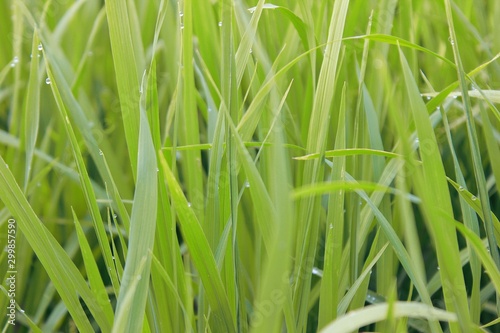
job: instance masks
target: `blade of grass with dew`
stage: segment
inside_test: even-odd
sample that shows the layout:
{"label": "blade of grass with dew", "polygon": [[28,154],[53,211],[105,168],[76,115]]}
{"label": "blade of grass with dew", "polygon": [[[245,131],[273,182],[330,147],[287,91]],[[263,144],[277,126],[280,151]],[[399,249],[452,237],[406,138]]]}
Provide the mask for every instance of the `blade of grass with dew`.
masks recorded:
{"label": "blade of grass with dew", "polygon": [[141,98],[139,139],[138,146],[137,186],[135,191],[130,223],[130,232],[126,262],[117,305],[117,313],[122,312],[125,330],[130,332],[138,332],[143,329],[143,322],[149,287],[151,260],[154,244],[156,224],[158,192],[157,165],[156,154],[145,108],[146,94],[142,94]]}
{"label": "blade of grass with dew", "polygon": [[138,67],[134,50],[143,45],[134,45],[131,35],[131,25],[128,6],[126,1],[112,0],[105,0],[106,12],[109,30],[109,34],[112,52],[121,110],[125,133],[125,138],[127,143],[131,167],[135,180],[137,175],[137,160],[140,116],[138,111],[139,107],[140,91]]}
{"label": "blade of grass with dew", "polygon": [[[200,144],[198,113],[196,106],[195,94],[196,90],[194,79],[193,50],[193,0],[185,0],[183,11],[183,29],[181,29],[182,47],[182,65],[181,70],[182,90],[182,109],[176,110],[179,121],[180,128],[179,135],[182,144]],[[203,208],[204,202],[199,200],[194,199],[203,194],[203,183],[202,178],[203,172],[200,153],[196,151],[189,151],[182,153],[185,160],[185,167],[182,171],[186,180],[186,188],[188,196],[199,221],[204,224],[204,212]]]}
{"label": "blade of grass with dew", "polygon": [[235,54],[236,78],[236,84],[239,88],[244,73],[247,66],[247,63],[250,57],[250,51],[256,35],[259,22],[262,12],[264,6],[269,4],[264,4],[266,0],[259,0],[256,7],[249,9],[252,14],[251,19],[246,31],[244,33],[241,41]]}
{"label": "blade of grass with dew", "polygon": [[404,55],[400,47],[399,53],[411,109],[416,126],[419,140],[426,143],[426,147],[420,150],[422,162],[424,181],[415,181],[416,188],[424,194],[422,207],[429,222],[430,231],[435,243],[439,266],[441,270],[441,275],[446,306],[450,312],[457,312],[459,323],[450,323],[451,333],[459,332],[461,328],[467,330],[472,327],[468,305],[464,278],[459,259],[459,247],[456,233],[452,225],[443,222],[439,216],[440,212],[453,216],[450,196],[446,182],[446,177],[435,135],[429,119],[425,105],[421,98],[419,91]]}
{"label": "blade of grass with dew", "polygon": [[[30,77],[28,83],[28,87],[26,95],[26,104],[24,116],[25,117],[24,122],[26,161],[24,183],[24,190],[26,193],[27,186],[31,172],[33,156],[39,129],[40,109],[39,69],[39,61],[37,56],[32,57],[30,67]],[[31,54],[34,55],[38,54],[38,47],[39,43],[37,30],[35,28],[33,36],[32,49]]]}
{"label": "blade of grass with dew", "polygon": [[[176,284],[177,291],[182,300],[186,300],[187,294],[179,246],[177,236],[175,232],[175,223],[169,202],[167,188],[164,180],[165,176],[163,170],[159,165],[161,150],[160,116],[159,111],[156,72],[156,60],[153,59],[148,76],[147,105],[148,106],[147,113],[149,117],[155,150],[157,155],[158,191],[158,204],[157,223],[155,237],[155,249],[154,253],[161,262],[171,278]],[[158,312],[165,312],[167,308],[170,314],[158,320],[170,322],[172,331],[181,331],[186,329],[185,323],[189,323],[189,319],[185,317],[183,322],[178,319],[181,313],[186,316],[186,312],[182,311],[182,307],[171,305],[168,301],[173,295],[167,285],[163,285],[158,281],[158,277],[152,273],[153,286],[156,294],[169,295],[166,297],[157,297],[158,307]],[[185,304],[182,306],[186,307],[189,305]]]}
{"label": "blade of grass with dew", "polygon": [[[317,88],[315,93],[307,141],[307,153],[317,152],[324,154],[328,132],[330,113],[334,92],[335,80],[339,57],[342,38],[349,0],[335,1],[330,22],[324,62],[322,64]],[[305,234],[305,239],[299,247],[296,255],[298,263],[295,268],[295,272],[311,272],[314,255],[316,250],[318,231],[317,217],[319,212],[319,200],[315,198],[307,198],[300,201],[299,218],[303,224],[299,226],[297,233],[302,238]],[[306,274],[305,279],[295,280],[294,293],[294,307],[297,318],[297,331],[302,331],[306,325],[307,319],[307,301],[309,297],[311,274]],[[312,161],[307,161],[304,167],[304,184],[312,184],[323,178],[323,163],[321,159]]]}
{"label": "blade of grass with dew", "polygon": [[17,225],[27,240],[45,269],[55,287],[80,331],[89,332],[94,330],[81,306],[79,296],[84,300],[101,328],[107,331],[111,330],[111,321],[106,315],[95,296],[90,290],[77,268],[60,245],[39,219],[27,201],[4,160],[0,156],[0,197],[2,201],[16,218]]}
{"label": "blade of grass with dew", "polygon": [[[494,135],[494,128],[491,122],[487,112],[482,104],[479,104],[481,117],[483,133],[489,158],[491,161],[491,166],[493,174],[496,180],[500,180],[500,149],[496,143]],[[497,192],[500,192],[500,182],[496,181]],[[499,240],[497,237],[497,241]]]}
{"label": "blade of grass with dew", "polygon": [[[470,244],[468,245],[470,260],[470,265],[472,277],[472,283],[470,295],[470,305],[471,319],[473,323],[478,324],[480,320],[481,309],[480,300],[481,268],[481,266],[476,254],[472,250]],[[453,160],[456,178],[462,189],[467,187],[466,182],[457,157],[457,154],[454,148],[453,141],[446,111],[440,108],[444,127]],[[480,234],[480,230],[477,216],[472,209],[463,198],[460,198],[460,206],[464,223],[469,229],[474,231],[478,235]]]}
{"label": "blade of grass with dew", "polygon": [[[51,83],[51,89],[58,107],[60,115],[70,142],[74,159],[76,163],[82,189],[88,209],[89,209],[93,224],[103,255],[107,267],[113,267],[112,256],[102,218],[97,203],[95,194],[92,188],[89,176],[83,158],[82,153],[77,141],[75,133],[69,119],[68,113],[60,94],[58,86],[58,82],[54,76],[47,59],[45,59],[46,63],[47,73]],[[118,288],[119,284],[116,274],[111,270],[109,274],[116,292]],[[63,87],[65,85],[63,81],[62,83]]]}
{"label": "blade of grass with dew", "polygon": [[[112,190],[115,188],[119,189],[123,197],[128,198],[131,191],[124,178],[118,178],[115,183],[114,177],[118,177],[119,173],[111,174],[109,170],[113,171],[120,170],[118,162],[119,160],[108,140],[99,140],[100,147],[99,147],[97,138],[81,106],[72,93],[69,85],[65,79],[63,72],[59,66],[59,62],[63,60],[48,47],[44,47],[43,52],[47,64],[50,64],[51,76],[49,82],[57,82],[59,93],[64,104],[72,119],[76,123],[84,139],[88,150],[92,158],[98,169],[100,175],[107,184],[115,184],[110,188],[111,194],[114,200],[118,200],[116,193]],[[109,157],[107,161],[109,168],[106,167],[103,161],[103,156]],[[49,44],[41,35],[42,44]],[[99,154],[103,151],[103,155]]]}
{"label": "blade of grass with dew", "polygon": [[[447,20],[456,67],[463,99],[466,119],[468,139],[470,146],[473,164],[474,174],[483,213],[486,233],[490,247],[491,255],[496,265],[497,269],[500,269],[500,255],[497,245],[497,241],[494,232],[493,222],[490,214],[491,210],[488,192],[486,187],[486,183],[477,135],[474,118],[472,114],[472,110],[470,98],[467,89],[467,84],[464,70],[461,58],[454,26],[450,0],[444,0]],[[500,293],[497,293],[497,311],[500,311]]]}
{"label": "blade of grass with dew", "polygon": [[276,221],[276,212],[270,196],[255,164],[248,151],[243,144],[242,138],[238,133],[237,129],[234,124],[229,118],[228,111],[224,109],[231,134],[232,135],[239,153],[241,164],[244,170],[250,185],[249,191],[256,207],[257,221],[263,240],[265,249],[270,249],[272,246],[272,241],[275,231],[275,227],[273,221]]}
{"label": "blade of grass with dew", "polygon": [[[481,205],[481,200],[467,190],[466,188],[462,187],[457,183],[450,179],[447,181],[457,190],[459,194],[467,203],[478,215],[483,221],[485,221]],[[494,230],[497,238],[497,245],[500,246],[500,241],[498,238],[500,235],[500,222],[493,212],[490,212],[493,222],[494,226]]]}
{"label": "blade of grass with dew", "polygon": [[208,301],[211,306],[211,317],[214,317],[215,322],[215,326],[228,332],[233,332],[237,329],[231,313],[228,299],[211,249],[199,222],[194,212],[189,206],[184,194],[164,157],[160,154],[160,160],[165,174],[173,204],[178,215],[182,233],[191,255],[194,264],[197,269],[205,290]]}
{"label": "blade of grass with dew", "polygon": [[467,228],[462,224],[455,221],[455,226],[470,242],[472,244],[475,251],[478,255],[489,276],[491,281],[494,285],[498,294],[500,291],[500,273],[496,267],[496,264],[493,260],[490,253],[485,247],[481,239],[472,231]]}

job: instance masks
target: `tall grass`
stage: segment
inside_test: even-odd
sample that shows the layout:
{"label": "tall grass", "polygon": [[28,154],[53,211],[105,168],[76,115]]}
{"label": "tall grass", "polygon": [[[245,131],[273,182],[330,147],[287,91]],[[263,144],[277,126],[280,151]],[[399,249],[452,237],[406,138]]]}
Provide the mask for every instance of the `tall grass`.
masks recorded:
{"label": "tall grass", "polygon": [[[49,1],[12,0],[0,2],[0,235],[2,284],[0,302],[3,332],[318,332],[500,332],[500,221],[499,179],[500,175],[500,39],[496,31],[500,5],[499,1],[431,1],[265,0]],[[16,227],[15,298],[9,297],[9,229],[14,218]],[[16,327],[7,321],[11,299],[16,301]]]}

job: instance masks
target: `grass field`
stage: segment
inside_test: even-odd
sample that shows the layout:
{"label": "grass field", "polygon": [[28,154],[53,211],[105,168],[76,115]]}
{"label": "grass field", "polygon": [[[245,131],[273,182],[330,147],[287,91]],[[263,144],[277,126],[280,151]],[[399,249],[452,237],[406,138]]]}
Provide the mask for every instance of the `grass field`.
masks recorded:
{"label": "grass field", "polygon": [[0,220],[1,332],[325,332],[500,332],[500,183],[500,32],[500,1],[492,0],[365,0],[146,0],[5,0],[0,2]]}

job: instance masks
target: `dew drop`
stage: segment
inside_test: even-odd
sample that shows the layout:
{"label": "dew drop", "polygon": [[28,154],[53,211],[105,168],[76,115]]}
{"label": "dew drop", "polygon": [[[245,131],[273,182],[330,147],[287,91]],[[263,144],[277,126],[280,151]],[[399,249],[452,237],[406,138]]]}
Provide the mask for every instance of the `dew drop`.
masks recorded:
{"label": "dew drop", "polygon": [[178,150],[176,153],[176,160],[181,160],[182,156],[182,155]]}
{"label": "dew drop", "polygon": [[454,45],[455,43],[451,36],[448,38],[448,42],[449,41],[451,45]]}
{"label": "dew drop", "polygon": [[458,95],[454,95],[453,98],[456,99],[457,99]]}
{"label": "dew drop", "polygon": [[313,267],[312,270],[312,274],[317,276],[322,277],[323,275],[323,271],[316,267]]}
{"label": "dew drop", "polygon": [[24,309],[20,309],[21,314],[22,313],[25,313],[25,310]]}
{"label": "dew drop", "polygon": [[244,184],[245,187],[248,188],[250,187],[250,184],[247,180]]}
{"label": "dew drop", "polygon": [[329,225],[329,229],[333,229],[333,225],[331,222]]}
{"label": "dew drop", "polygon": [[156,172],[159,172],[159,168],[156,168]]}
{"label": "dew drop", "polygon": [[252,54],[253,52],[253,51],[250,47],[249,53]]}
{"label": "dew drop", "polygon": [[51,82],[50,78],[46,78],[45,82],[48,86],[49,84],[50,86]]}
{"label": "dew drop", "polygon": [[187,204],[188,207],[191,207],[192,205],[189,201]]}
{"label": "dew drop", "polygon": [[99,149],[99,155],[103,156],[103,154],[102,150]]}
{"label": "dew drop", "polygon": [[117,216],[118,218],[117,214],[113,214],[113,216],[116,220]]}
{"label": "dew drop", "polygon": [[473,201],[477,200],[477,197],[473,195],[471,198],[472,202]]}
{"label": "dew drop", "polygon": [[185,16],[184,15],[183,11],[179,11],[179,16],[181,17]]}
{"label": "dew drop", "polygon": [[184,29],[184,25],[182,22],[180,25],[180,29],[183,30]]}
{"label": "dew drop", "polygon": [[440,267],[438,265],[437,270],[440,270]]}
{"label": "dew drop", "polygon": [[115,256],[112,256],[112,260],[115,260]]}
{"label": "dew drop", "polygon": [[209,107],[207,110],[210,114],[213,110]]}
{"label": "dew drop", "polygon": [[38,46],[38,50],[41,51],[43,50],[43,45],[40,43]]}
{"label": "dew drop", "polygon": [[460,186],[459,188],[459,192],[460,190],[461,192],[465,190],[463,186]]}
{"label": "dew drop", "polygon": [[16,65],[16,63],[12,62],[11,61],[10,67],[14,68]]}
{"label": "dew drop", "polygon": [[218,24],[219,28],[220,27],[222,26],[222,22],[221,20]]}
{"label": "dew drop", "polygon": [[427,101],[428,100],[431,100],[431,97],[430,96],[426,96]]}
{"label": "dew drop", "polygon": [[416,138],[415,141],[416,144],[420,143],[419,142],[419,138]]}

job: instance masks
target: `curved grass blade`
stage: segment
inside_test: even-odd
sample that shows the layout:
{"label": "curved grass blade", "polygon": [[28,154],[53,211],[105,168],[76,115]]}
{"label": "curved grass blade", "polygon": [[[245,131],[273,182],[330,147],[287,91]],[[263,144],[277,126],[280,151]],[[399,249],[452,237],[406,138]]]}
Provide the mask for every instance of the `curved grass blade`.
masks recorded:
{"label": "curved grass blade", "polygon": [[341,317],[323,329],[320,333],[347,333],[355,331],[364,326],[387,319],[390,311],[393,318],[409,317],[410,318],[424,318],[430,320],[438,320],[452,322],[457,321],[457,316],[453,313],[447,312],[421,303],[411,302],[396,302],[392,304],[385,303],[368,306],[362,309],[353,311]]}

